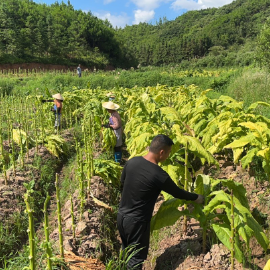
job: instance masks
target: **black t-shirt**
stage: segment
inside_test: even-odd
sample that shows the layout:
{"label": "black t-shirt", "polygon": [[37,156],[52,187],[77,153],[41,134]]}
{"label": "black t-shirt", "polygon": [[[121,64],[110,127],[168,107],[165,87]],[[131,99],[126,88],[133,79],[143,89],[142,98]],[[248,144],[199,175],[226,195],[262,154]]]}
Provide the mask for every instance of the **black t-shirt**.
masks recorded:
{"label": "black t-shirt", "polygon": [[134,157],[126,163],[121,176],[121,183],[123,187],[122,195],[119,208],[119,213],[143,221],[150,221],[152,216],[153,209],[158,196],[162,190],[170,194],[176,198],[187,200],[195,200],[199,197],[197,194],[188,192],[178,187],[170,177],[162,168],[140,156],[141,157]]}

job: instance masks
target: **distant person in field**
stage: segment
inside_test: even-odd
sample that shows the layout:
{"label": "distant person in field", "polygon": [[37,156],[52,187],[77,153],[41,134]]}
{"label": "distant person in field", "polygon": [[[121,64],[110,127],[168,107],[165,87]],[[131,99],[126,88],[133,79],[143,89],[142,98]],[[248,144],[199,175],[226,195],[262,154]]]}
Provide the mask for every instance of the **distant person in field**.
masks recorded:
{"label": "distant person in field", "polygon": [[105,102],[101,105],[110,113],[109,123],[102,126],[104,127],[113,129],[114,133],[116,137],[116,144],[114,148],[114,153],[115,161],[119,163],[121,162],[122,156],[121,145],[122,147],[122,134],[123,132],[122,127],[122,123],[121,118],[117,110],[119,107],[119,105],[114,103],[111,101],[107,102]]}
{"label": "distant person in field", "polygon": [[80,63],[77,68],[77,71],[78,77],[81,77],[81,70]]}
{"label": "distant person in field", "polygon": [[158,166],[158,163],[166,160],[169,156],[173,143],[171,139],[165,135],[160,134],[153,139],[150,145],[149,152],[144,156],[140,156],[132,158],[126,163],[121,176],[122,194],[117,217],[117,225],[122,241],[122,248],[136,245],[135,248],[137,252],[128,262],[128,269],[141,270],[143,262],[147,257],[149,247],[150,231],[150,223],[155,203],[159,195],[162,190],[170,194],[176,198],[189,201],[194,201],[200,204],[204,203],[204,196],[189,192],[179,188],[167,173],[162,168]]}

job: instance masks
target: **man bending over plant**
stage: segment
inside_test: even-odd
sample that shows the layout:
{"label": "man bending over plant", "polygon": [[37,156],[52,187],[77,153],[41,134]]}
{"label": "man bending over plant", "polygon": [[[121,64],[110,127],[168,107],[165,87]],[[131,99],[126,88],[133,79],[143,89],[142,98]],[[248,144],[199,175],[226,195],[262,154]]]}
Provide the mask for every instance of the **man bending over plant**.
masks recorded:
{"label": "man bending over plant", "polygon": [[117,219],[117,225],[122,241],[122,249],[131,246],[136,245],[136,251],[128,263],[128,269],[140,270],[144,261],[147,257],[149,247],[150,233],[150,223],[155,203],[157,198],[162,190],[177,198],[184,200],[190,200],[200,204],[204,202],[204,196],[188,192],[178,187],[170,177],[162,168],[157,164],[166,160],[169,156],[173,142],[167,135],[157,135],[152,141],[150,145],[149,152],[144,156],[134,157],[127,162],[123,170],[121,178],[121,182],[123,189]]}

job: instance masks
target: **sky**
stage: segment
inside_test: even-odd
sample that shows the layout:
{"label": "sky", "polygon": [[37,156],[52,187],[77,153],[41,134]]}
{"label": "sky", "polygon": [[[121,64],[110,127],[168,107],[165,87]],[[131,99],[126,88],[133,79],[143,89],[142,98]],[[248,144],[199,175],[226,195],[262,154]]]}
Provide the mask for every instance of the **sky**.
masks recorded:
{"label": "sky", "polygon": [[[220,7],[234,1],[232,0],[70,0],[71,5],[77,10],[81,10],[85,12],[90,12],[95,16],[103,20],[108,19],[113,26],[114,27],[123,28],[127,25],[139,24],[141,22],[145,22],[155,24],[161,19],[165,18],[168,20],[173,20],[187,11],[192,10],[197,10],[215,7]],[[56,0],[34,0],[34,2],[50,5],[56,2]],[[67,4],[68,0],[58,0],[59,3],[63,2]]]}

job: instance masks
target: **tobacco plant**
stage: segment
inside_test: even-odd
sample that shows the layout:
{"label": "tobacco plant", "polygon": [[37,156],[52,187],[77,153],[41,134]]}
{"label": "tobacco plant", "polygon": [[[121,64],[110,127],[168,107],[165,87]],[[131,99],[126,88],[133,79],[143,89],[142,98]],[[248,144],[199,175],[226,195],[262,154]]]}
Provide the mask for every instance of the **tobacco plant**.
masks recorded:
{"label": "tobacco plant", "polygon": [[59,175],[57,174],[56,173],[55,182],[56,191],[57,209],[58,222],[59,238],[60,256],[63,261],[64,259],[64,253],[63,242],[62,225],[61,205],[60,200],[59,180]]}
{"label": "tobacco plant", "polygon": [[52,270],[52,258],[53,260],[52,248],[49,237],[49,227],[48,214],[47,210],[49,201],[50,199],[50,197],[47,193],[46,199],[44,203],[44,226],[45,240],[43,244],[44,248],[45,247],[47,258],[47,265],[46,270]]}
{"label": "tobacco plant", "polygon": [[[241,249],[242,245],[241,241],[244,241],[248,250],[251,237],[255,237],[264,250],[267,250],[269,242],[261,227],[253,217],[250,210],[246,196],[246,191],[242,184],[237,183],[232,180],[216,180],[204,175],[199,175],[196,179],[194,193],[205,195],[206,199],[205,206],[199,205],[193,202],[189,202],[194,205],[194,209],[191,213],[187,210],[181,211],[177,209],[186,202],[176,199],[170,199],[164,202],[157,213],[152,219],[151,226],[152,231],[167,226],[173,225],[181,216],[186,215],[198,220],[203,231],[203,252],[206,252],[206,234],[208,229],[212,228],[218,238],[228,249],[232,251],[236,259],[240,262],[242,262],[244,258],[243,252]],[[221,185],[223,189],[217,190],[217,186]],[[233,203],[231,196],[232,191],[233,193]],[[233,242],[232,239],[232,233],[234,233]],[[220,211],[216,212],[218,208]]]}
{"label": "tobacco plant", "polygon": [[33,193],[33,189],[32,189],[34,182],[30,182],[26,187],[27,187],[27,191],[24,195],[24,199],[26,206],[26,211],[28,215],[29,226],[28,230],[29,242],[29,267],[24,268],[24,269],[35,270],[36,268],[36,251],[34,223],[34,218],[33,213],[34,211],[31,205],[31,194]]}

